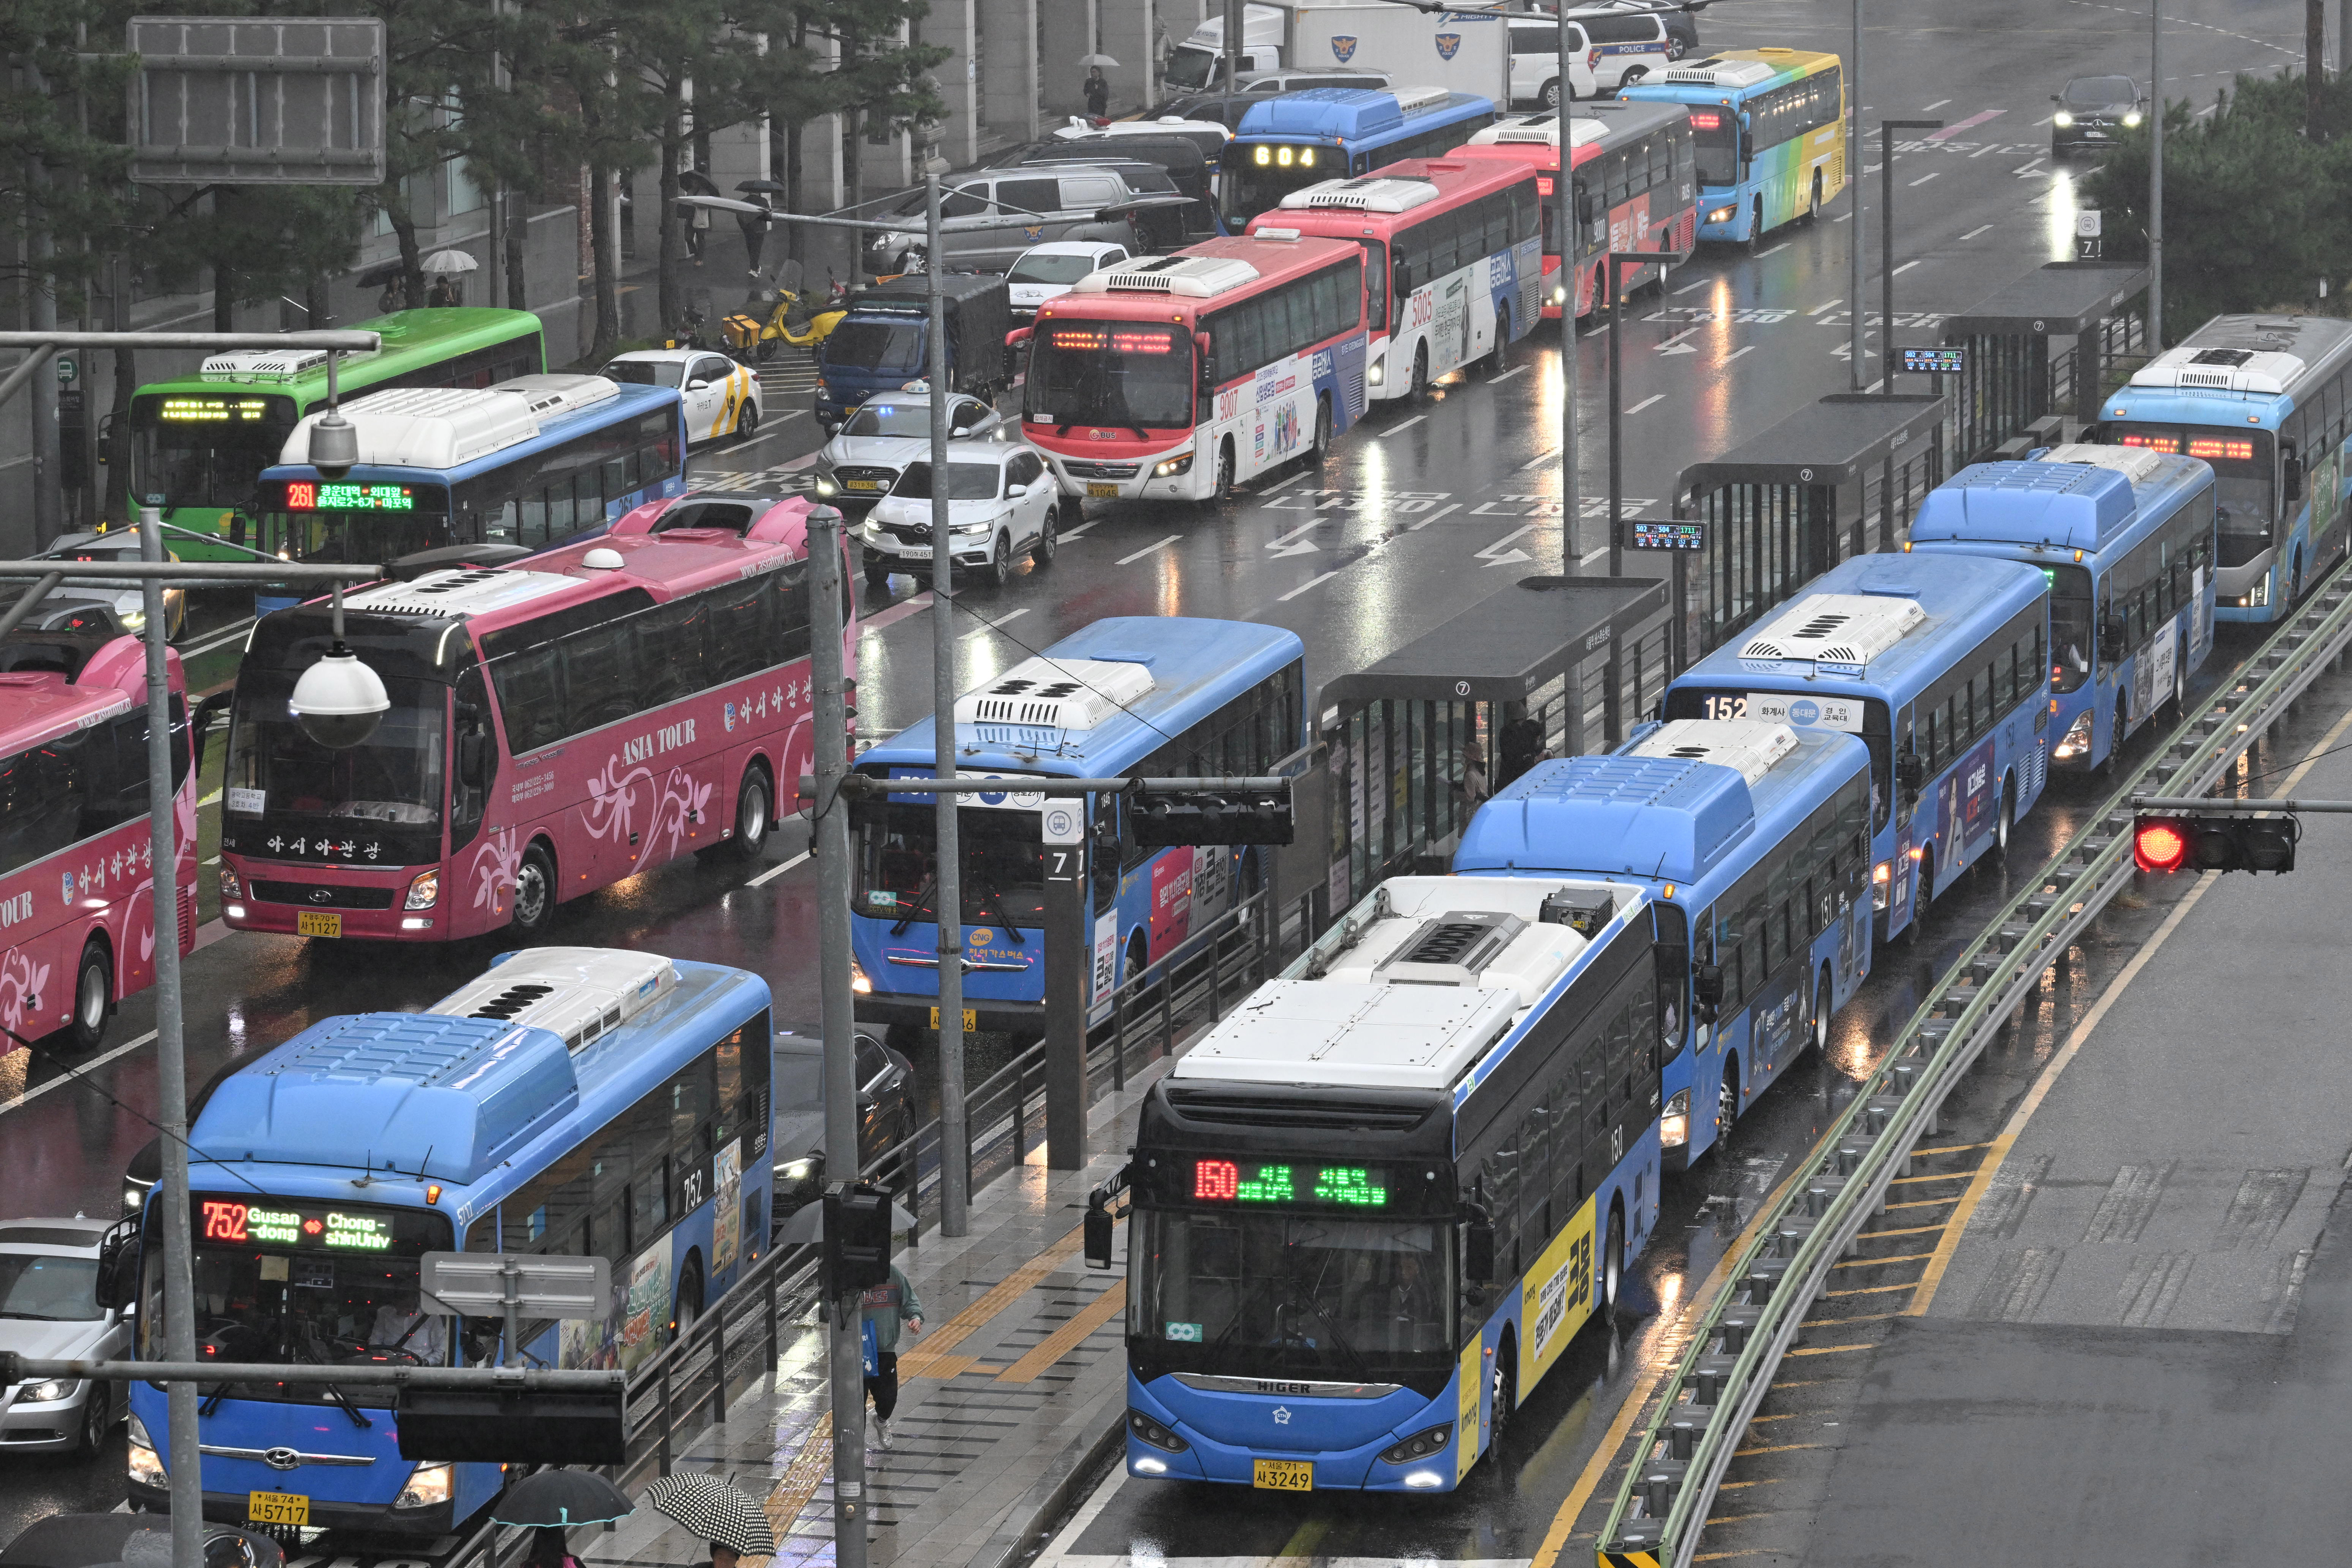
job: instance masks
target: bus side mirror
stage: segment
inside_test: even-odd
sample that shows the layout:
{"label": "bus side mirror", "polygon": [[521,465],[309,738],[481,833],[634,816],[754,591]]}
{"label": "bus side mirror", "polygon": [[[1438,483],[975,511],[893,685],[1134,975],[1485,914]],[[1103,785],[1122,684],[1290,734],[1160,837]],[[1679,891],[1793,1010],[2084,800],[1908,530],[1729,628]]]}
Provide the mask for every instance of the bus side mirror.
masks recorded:
{"label": "bus side mirror", "polygon": [[1707,1021],[1712,1021],[1723,998],[1724,983],[1721,966],[1714,964],[1701,964],[1694,967],[1692,973],[1693,996],[1698,1006],[1706,1010]]}
{"label": "bus side mirror", "polygon": [[103,1309],[121,1311],[135,1302],[142,1250],[140,1240],[140,1219],[135,1217],[116,1223],[104,1234],[94,1291],[96,1303]]}
{"label": "bus side mirror", "polygon": [[2283,486],[2284,497],[2288,502],[2303,498],[2305,484],[2305,465],[2299,455],[2288,455],[2283,459]]}
{"label": "bus side mirror", "polygon": [[1480,1214],[1472,1218],[1466,1230],[1465,1252],[1465,1275],[1469,1283],[1482,1285],[1492,1283],[1495,1278],[1496,1240],[1496,1229],[1491,1221]]}
{"label": "bus side mirror", "polygon": [[1906,791],[1917,791],[1924,782],[1926,771],[1925,764],[1916,751],[1906,751],[1895,758],[1895,772],[1897,784]]}
{"label": "bus side mirror", "polygon": [[1574,205],[1578,222],[1581,225],[1590,226],[1596,221],[1596,206],[1594,199],[1590,190],[1583,182],[1580,181],[1574,184]]}
{"label": "bus side mirror", "polygon": [[1084,1218],[1084,1254],[1089,1268],[1107,1269],[1112,1267],[1115,1222],[1107,1208],[1090,1205]]}

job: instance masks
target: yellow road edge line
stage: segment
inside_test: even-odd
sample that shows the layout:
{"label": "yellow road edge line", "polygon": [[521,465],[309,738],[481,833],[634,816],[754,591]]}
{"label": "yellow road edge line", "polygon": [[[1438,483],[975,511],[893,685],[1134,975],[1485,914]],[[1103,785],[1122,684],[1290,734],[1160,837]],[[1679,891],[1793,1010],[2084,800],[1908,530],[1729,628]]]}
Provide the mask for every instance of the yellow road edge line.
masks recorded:
{"label": "yellow road edge line", "polygon": [[993,1379],[999,1384],[1031,1383],[1127,1306],[1127,1281],[1121,1278]]}
{"label": "yellow road edge line", "polygon": [[[1931,1257],[1933,1253],[1918,1253],[1872,1259],[1858,1259],[1843,1261],[1832,1265],[1832,1269],[1857,1268],[1895,1264],[1923,1260]],[[1838,1292],[1822,1292],[1826,1294],[1834,1294]]]}
{"label": "yellow road edge line", "polygon": [[[1554,1568],[1582,1508],[1612,1464],[1618,1451],[1661,1380],[1682,1362],[1679,1354],[1654,1366],[1622,1406],[1596,1449],[1561,1504],[1528,1568]],[[1692,1321],[1703,1321],[1729,1281],[1733,1260],[1740,1258],[1795,1182],[1811,1175],[1814,1164],[1809,1159],[1796,1163],[1790,1173],[1759,1207],[1754,1218],[1720,1258],[1693,1300]]]}
{"label": "yellow road edge line", "polygon": [[1783,1353],[1788,1356],[1808,1356],[1870,1350],[1875,1348],[1875,1342],[1862,1343],[1821,1347],[1793,1348]]}
{"label": "yellow road edge line", "polygon": [[1807,1443],[1750,1448],[1735,1450],[1733,1458],[1739,1458],[1793,1451],[1815,1450],[1833,1446],[1822,1443]]}
{"label": "yellow road edge line", "polygon": [[[1800,1328],[1820,1328],[1886,1320],[1901,1314],[1895,1312],[1879,1312],[1834,1318],[1801,1320]],[[1893,1289],[1908,1287],[1889,1287]]]}
{"label": "yellow road edge line", "polygon": [[1965,1179],[1973,1173],[1964,1170],[1936,1175],[1919,1176],[1893,1178],[1889,1185],[1902,1185]]}
{"label": "yellow road edge line", "polygon": [[1863,1294],[1884,1293],[1916,1289],[1917,1281],[1911,1281],[1897,1284],[1838,1291],[1824,1291],[1817,1292],[1817,1297],[1823,1299],[1858,1296]]}
{"label": "yellow road edge line", "polygon": [[797,1453],[763,1502],[763,1511],[775,1540],[781,1544],[791,1535],[791,1527],[830,1470],[833,1415],[828,1409],[814,1422]]}
{"label": "yellow road edge line", "polygon": [[1915,1156],[1923,1156],[1971,1152],[1989,1147],[1989,1142],[1957,1145],[1951,1145],[1923,1149],[1915,1148],[1912,1152]]}

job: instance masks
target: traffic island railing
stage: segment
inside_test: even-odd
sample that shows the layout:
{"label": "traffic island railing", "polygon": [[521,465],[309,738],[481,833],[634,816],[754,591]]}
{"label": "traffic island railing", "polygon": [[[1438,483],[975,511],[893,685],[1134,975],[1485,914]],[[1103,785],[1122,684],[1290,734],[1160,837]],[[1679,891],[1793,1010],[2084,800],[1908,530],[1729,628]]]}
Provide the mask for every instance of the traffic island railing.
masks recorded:
{"label": "traffic island railing", "polygon": [[2352,642],[2352,571],[2338,570],[2137,769],[2105,805],[1963,950],[1756,1229],[1717,1300],[1705,1307],[1682,1360],[1664,1386],[1598,1537],[1600,1568],[1688,1568],[1727,1465],[1831,1269],[1885,1206],[1888,1184],[1907,1167],[1916,1138],[1935,1133],[1945,1098],[2065,952],[2134,876],[2132,798],[2203,796]]}

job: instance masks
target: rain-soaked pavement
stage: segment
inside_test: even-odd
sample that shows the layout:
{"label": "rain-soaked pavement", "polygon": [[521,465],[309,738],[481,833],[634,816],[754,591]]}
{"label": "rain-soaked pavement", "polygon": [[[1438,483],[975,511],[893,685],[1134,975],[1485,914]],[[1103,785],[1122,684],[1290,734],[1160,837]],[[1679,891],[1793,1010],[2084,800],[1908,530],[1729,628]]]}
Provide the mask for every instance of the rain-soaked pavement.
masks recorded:
{"label": "rain-soaked pavement", "polygon": [[[1580,522],[1564,539],[1559,498],[1561,361],[1549,329],[1532,338],[1506,378],[1457,377],[1423,407],[1383,405],[1344,440],[1324,473],[1278,475],[1227,508],[1097,507],[1065,530],[1057,563],[965,598],[959,625],[967,686],[1094,619],[1118,614],[1221,616],[1286,624],[1306,639],[1310,690],[1427,632],[1520,574],[1604,569],[1606,334],[1589,332],[1580,345],[1585,489]],[[1841,1015],[1827,1061],[1790,1074],[1739,1126],[1731,1160],[1668,1182],[1664,1228],[1640,1263],[1641,1285],[1663,1310],[1631,1322],[1621,1340],[1591,1329],[1529,1398],[1502,1456],[1452,1498],[1332,1503],[1114,1483],[1067,1549],[1078,1555],[1534,1557],[1629,1387],[1653,1365],[1676,1305],[1822,1123],[1830,1092],[1857,1075],[1915,1001],[1933,956],[2000,902],[1997,873],[1978,873],[1945,897],[1926,949],[1885,953],[1869,985]],[[2145,19],[2086,0],[1877,0],[1865,116],[1938,114],[1959,130],[1897,160],[1899,303],[1907,313],[1958,310],[2041,262],[2070,256],[2080,169],[2048,162],[2047,97],[2068,75],[2145,68]],[[1820,395],[1846,390],[1848,199],[1840,198],[1815,225],[1786,228],[1756,255],[1708,249],[1628,310],[1623,337],[1624,492],[1629,516],[1663,517],[1676,471],[1753,436]],[[641,947],[740,965],[769,978],[783,1024],[814,1021],[812,867],[795,862],[806,833],[789,822],[754,873],[686,860],[567,905],[552,940]],[[205,946],[187,965],[188,1063],[192,1082],[338,1011],[423,1006],[478,971],[496,945],[371,950],[238,933]],[[0,1112],[0,1217],[114,1210],[123,1162],[150,1137],[154,1097],[152,998],[128,1001],[91,1061],[37,1065],[28,1099]],[[861,731],[884,736],[929,709],[929,601],[899,578],[886,593],[862,589]],[[2171,93],[2205,99],[2235,70],[2274,68],[2294,53],[2300,13],[2285,0],[2179,0],[2167,10],[2197,43],[2176,53]],[[817,441],[803,413],[805,375],[780,371],[767,425],[753,443],[698,454],[696,472],[747,488],[789,485]],[[26,1519],[61,1508],[109,1507],[121,1498],[121,1442],[87,1466],[0,1458],[0,1540]],[[1703,15],[1710,45],[1771,43],[1844,50],[1846,0],[1737,0]],[[2095,791],[2062,779],[2021,831],[2016,852],[2029,864],[2064,836]],[[982,1036],[968,1070],[976,1082],[1003,1057],[1004,1041]],[[2102,977],[2108,949],[2092,948],[2077,985]],[[1932,342],[1934,326],[1906,313],[1896,330]]]}

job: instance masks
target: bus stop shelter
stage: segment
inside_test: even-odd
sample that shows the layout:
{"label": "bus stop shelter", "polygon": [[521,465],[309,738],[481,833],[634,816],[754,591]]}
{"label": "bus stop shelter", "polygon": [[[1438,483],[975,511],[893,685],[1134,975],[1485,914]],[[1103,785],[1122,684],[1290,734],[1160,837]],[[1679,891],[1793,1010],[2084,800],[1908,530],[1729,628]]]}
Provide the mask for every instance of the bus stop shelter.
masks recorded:
{"label": "bus stop shelter", "polygon": [[1507,587],[1370,667],[1326,683],[1316,709],[1325,755],[1294,797],[1298,818],[1295,847],[1320,862],[1286,878],[1286,896],[1295,898],[1319,872],[1318,929],[1389,875],[1444,872],[1468,817],[1488,794],[1541,757],[1574,755],[1610,748],[1659,704],[1668,677],[1669,593],[1663,579],[1537,577]]}
{"label": "bus stop shelter", "polygon": [[1966,350],[1963,370],[1955,377],[1954,468],[1990,457],[2002,444],[2025,434],[2035,422],[2054,414],[2095,423],[2107,377],[2121,368],[2119,361],[2147,354],[2147,269],[2099,262],[2058,262],[2037,268],[1944,323],[1944,342]]}
{"label": "bus stop shelter", "polygon": [[1680,607],[1688,626],[1688,658],[1695,660],[1740,632],[1808,580],[1850,555],[1894,548],[1922,497],[1945,477],[1944,399],[1936,395],[1847,393],[1823,398],[1723,456],[1685,467],[1675,484],[1675,517],[1706,525],[1706,547],[1694,565],[1706,582],[1700,603]]}

